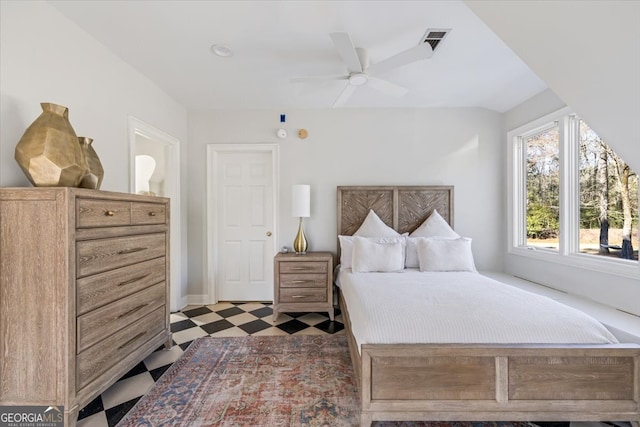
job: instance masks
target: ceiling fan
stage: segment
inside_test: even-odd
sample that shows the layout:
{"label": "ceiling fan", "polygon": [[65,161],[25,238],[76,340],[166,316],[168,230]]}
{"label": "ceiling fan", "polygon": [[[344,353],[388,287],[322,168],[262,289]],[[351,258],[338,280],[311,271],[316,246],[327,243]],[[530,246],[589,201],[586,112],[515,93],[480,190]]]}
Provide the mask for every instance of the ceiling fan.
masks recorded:
{"label": "ceiling fan", "polygon": [[335,101],[333,107],[343,106],[359,86],[369,85],[373,88],[387,95],[399,97],[407,93],[407,89],[377,76],[393,69],[401,67],[413,62],[429,58],[433,55],[433,48],[427,41],[374,64],[370,64],[367,50],[363,48],[356,48],[353,43],[349,34],[342,32],[329,33],[335,47],[346,66],[348,71],[347,75],[303,77],[290,79],[294,82],[304,82],[328,80],[346,80],[347,84]]}

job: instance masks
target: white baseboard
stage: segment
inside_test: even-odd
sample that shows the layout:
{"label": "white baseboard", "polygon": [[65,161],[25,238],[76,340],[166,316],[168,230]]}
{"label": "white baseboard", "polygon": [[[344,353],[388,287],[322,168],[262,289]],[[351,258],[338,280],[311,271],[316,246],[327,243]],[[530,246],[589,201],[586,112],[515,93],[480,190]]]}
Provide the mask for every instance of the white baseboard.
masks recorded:
{"label": "white baseboard", "polygon": [[209,296],[206,294],[199,295],[195,294],[190,294],[182,297],[180,303],[181,309],[189,305],[205,305],[209,304]]}

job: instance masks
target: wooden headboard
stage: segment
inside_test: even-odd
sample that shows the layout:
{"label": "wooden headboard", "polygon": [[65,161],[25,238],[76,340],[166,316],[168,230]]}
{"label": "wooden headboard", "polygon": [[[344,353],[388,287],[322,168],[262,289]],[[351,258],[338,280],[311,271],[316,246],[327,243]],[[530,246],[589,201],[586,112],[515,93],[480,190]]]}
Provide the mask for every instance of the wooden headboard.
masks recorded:
{"label": "wooden headboard", "polygon": [[371,208],[388,225],[400,233],[412,232],[436,209],[441,216],[453,227],[453,186],[337,186],[337,227],[338,235],[352,235],[360,226]]}

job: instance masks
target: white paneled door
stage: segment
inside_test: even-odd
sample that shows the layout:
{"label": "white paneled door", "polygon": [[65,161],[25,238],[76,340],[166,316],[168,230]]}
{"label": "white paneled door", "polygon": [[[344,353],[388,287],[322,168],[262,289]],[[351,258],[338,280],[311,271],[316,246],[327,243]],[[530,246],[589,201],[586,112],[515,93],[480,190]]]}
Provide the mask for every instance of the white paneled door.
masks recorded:
{"label": "white paneled door", "polygon": [[215,161],[216,202],[217,256],[216,265],[217,299],[221,301],[271,301],[273,296],[274,216],[274,192],[272,152],[258,151],[241,151],[237,152],[218,152]]}

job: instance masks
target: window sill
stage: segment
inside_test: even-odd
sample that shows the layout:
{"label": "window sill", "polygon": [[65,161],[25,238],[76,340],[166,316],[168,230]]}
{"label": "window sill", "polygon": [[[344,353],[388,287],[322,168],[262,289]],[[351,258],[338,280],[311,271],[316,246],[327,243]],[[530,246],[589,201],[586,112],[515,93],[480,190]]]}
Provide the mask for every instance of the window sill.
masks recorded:
{"label": "window sill", "polygon": [[574,295],[545,286],[504,273],[490,272],[482,272],[480,273],[506,284],[548,297],[584,312],[595,318],[602,323],[622,342],[631,342],[640,343],[640,317],[588,299],[580,296]]}
{"label": "window sill", "polygon": [[630,261],[618,260],[602,257],[601,259],[598,255],[574,254],[564,255],[560,253],[548,250],[531,248],[517,247],[511,247],[508,252],[510,254],[563,265],[629,278],[636,279],[640,278],[640,262],[636,261]]}

